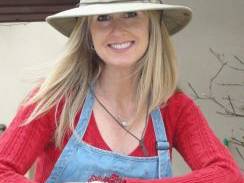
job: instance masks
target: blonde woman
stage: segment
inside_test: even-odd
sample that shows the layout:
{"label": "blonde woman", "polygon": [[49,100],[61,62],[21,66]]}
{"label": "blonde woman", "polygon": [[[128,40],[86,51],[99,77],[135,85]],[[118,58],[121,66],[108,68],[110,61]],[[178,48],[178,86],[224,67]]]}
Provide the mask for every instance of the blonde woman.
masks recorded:
{"label": "blonde woman", "polygon": [[[69,38],[66,51],[56,67],[44,81],[32,92],[21,106],[16,116],[7,130],[1,137],[0,144],[0,182],[15,182],[19,183],[40,182],[54,183],[71,182],[119,182],[138,183],[143,182],[174,183],[204,183],[208,182],[223,183],[241,183],[242,179],[239,170],[228,152],[215,136],[208,126],[206,121],[199,109],[190,98],[176,88],[177,82],[177,75],[175,55],[170,40],[171,35],[181,30],[191,20],[191,10],[184,6],[166,4],[158,0],[133,0],[129,1],[115,0],[82,0],[79,7],[56,14],[47,18],[48,23]],[[193,170],[190,174],[180,177],[172,177],[171,164],[171,156],[172,148],[176,148]],[[23,176],[31,166],[36,160],[35,180],[28,180]]]}

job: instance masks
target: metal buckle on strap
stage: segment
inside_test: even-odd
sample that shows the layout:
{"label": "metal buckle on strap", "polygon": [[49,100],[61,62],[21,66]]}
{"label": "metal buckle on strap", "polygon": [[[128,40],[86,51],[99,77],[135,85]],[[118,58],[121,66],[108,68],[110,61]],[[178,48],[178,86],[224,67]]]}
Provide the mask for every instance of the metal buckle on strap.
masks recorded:
{"label": "metal buckle on strap", "polygon": [[160,142],[156,142],[156,150],[168,150],[169,148],[169,143],[166,141],[162,141]]}

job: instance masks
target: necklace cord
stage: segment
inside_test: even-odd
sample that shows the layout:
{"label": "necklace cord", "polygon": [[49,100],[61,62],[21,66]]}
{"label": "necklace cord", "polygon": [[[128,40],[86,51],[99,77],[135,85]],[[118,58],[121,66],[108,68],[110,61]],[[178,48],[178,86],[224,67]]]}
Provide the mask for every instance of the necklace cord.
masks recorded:
{"label": "necklace cord", "polygon": [[91,92],[92,93],[96,100],[101,106],[114,120],[120,127],[133,137],[137,140],[138,140],[139,144],[139,145],[141,148],[143,152],[144,156],[148,156],[149,154],[144,142],[144,138],[146,130],[146,128],[148,124],[149,107],[149,103],[147,106],[147,111],[145,121],[145,126],[144,126],[142,134],[141,139],[140,139],[129,130],[123,126],[123,125],[105,106],[98,98],[95,93],[92,89],[93,88],[90,88]]}

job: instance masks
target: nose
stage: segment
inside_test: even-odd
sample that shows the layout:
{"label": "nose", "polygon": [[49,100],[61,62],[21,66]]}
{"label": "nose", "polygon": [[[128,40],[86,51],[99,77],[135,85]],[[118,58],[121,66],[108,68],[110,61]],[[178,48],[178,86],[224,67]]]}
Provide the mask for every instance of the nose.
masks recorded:
{"label": "nose", "polygon": [[122,34],[120,33],[125,32],[126,26],[122,20],[120,19],[122,18],[116,18],[118,17],[114,18],[113,18],[111,22],[111,33],[116,34]]}

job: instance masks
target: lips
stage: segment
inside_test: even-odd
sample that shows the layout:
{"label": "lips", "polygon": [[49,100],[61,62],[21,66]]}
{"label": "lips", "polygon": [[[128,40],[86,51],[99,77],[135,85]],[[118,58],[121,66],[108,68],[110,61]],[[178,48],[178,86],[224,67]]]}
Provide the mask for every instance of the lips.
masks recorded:
{"label": "lips", "polygon": [[115,50],[124,50],[129,48],[136,42],[134,41],[125,41],[127,42],[115,43],[108,44],[109,47]]}

